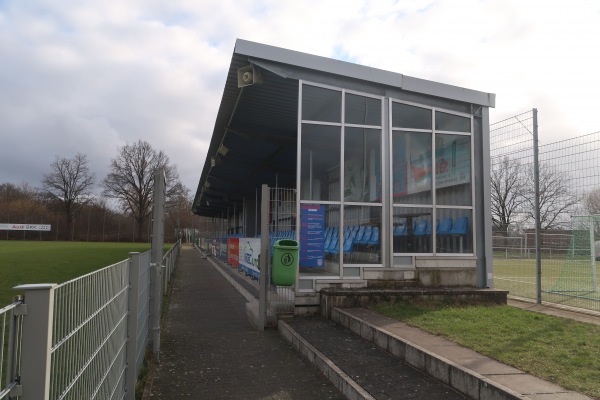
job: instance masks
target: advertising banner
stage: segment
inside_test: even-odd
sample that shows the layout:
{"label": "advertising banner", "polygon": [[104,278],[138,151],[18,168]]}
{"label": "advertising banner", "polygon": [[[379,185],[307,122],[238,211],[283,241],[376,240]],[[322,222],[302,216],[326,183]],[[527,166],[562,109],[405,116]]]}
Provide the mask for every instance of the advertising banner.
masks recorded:
{"label": "advertising banner", "polygon": [[239,238],[239,266],[245,273],[247,275],[251,276],[255,279],[259,279],[260,272],[259,269],[258,261],[260,253],[260,238]]}
{"label": "advertising banner", "polygon": [[229,238],[228,240],[228,244],[227,263],[232,266],[237,268],[239,264],[239,238]]}
{"label": "advertising banner", "polygon": [[436,139],[436,188],[442,188],[462,184],[470,182],[471,174],[471,164],[470,137],[446,135],[439,135]]}
{"label": "advertising banner", "polygon": [[4,230],[31,231],[51,231],[51,225],[47,224],[22,224],[6,223],[2,223],[0,226],[0,230]]}
{"label": "advertising banner", "polygon": [[[393,192],[395,197],[399,197],[429,190],[432,188],[432,155],[430,141],[424,141],[422,137],[406,136],[397,136],[394,140],[393,183]],[[436,135],[435,165],[435,184],[437,189],[468,183],[471,179],[471,152],[469,136],[449,135]]]}
{"label": "advertising banner", "polygon": [[302,204],[301,207],[300,250],[299,263],[301,267],[324,268],[324,252],[325,212],[325,208],[321,205],[314,205]]}

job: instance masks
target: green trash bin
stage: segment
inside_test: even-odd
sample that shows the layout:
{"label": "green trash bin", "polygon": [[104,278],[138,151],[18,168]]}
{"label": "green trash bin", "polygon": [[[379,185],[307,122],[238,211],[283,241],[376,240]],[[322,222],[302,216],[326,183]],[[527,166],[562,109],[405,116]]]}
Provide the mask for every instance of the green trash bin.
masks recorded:
{"label": "green trash bin", "polygon": [[294,240],[284,239],[275,242],[273,246],[272,277],[273,284],[280,286],[291,286],[295,284],[298,265],[298,242]]}

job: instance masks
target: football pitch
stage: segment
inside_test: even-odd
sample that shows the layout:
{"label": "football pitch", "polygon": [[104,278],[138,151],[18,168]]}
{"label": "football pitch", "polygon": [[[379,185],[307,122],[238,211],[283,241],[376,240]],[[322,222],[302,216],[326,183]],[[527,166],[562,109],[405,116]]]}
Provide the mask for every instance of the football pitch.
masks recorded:
{"label": "football pitch", "polygon": [[11,303],[17,292],[12,288],[22,284],[45,283],[61,283],[129,258],[129,252],[144,252],[150,250],[150,243],[62,242],[0,241],[0,308]]}
{"label": "football pitch", "polygon": [[[541,278],[542,300],[567,305],[600,311],[600,294],[598,290],[597,279],[594,275],[594,266],[597,271],[600,266],[598,262],[592,262],[589,258],[575,259],[567,257],[555,257],[553,258],[542,258],[541,267]],[[536,259],[494,257],[494,288],[509,290],[511,295],[533,299],[537,299],[536,280]]]}

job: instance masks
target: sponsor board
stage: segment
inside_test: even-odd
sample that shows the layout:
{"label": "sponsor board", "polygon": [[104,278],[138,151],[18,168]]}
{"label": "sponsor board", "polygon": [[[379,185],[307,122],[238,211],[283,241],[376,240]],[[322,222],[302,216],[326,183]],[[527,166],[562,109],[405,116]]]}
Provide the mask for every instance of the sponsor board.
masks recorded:
{"label": "sponsor board", "polygon": [[23,231],[27,230],[34,231],[51,231],[51,225],[41,224],[28,224],[2,223],[0,226],[0,230],[12,230]]}

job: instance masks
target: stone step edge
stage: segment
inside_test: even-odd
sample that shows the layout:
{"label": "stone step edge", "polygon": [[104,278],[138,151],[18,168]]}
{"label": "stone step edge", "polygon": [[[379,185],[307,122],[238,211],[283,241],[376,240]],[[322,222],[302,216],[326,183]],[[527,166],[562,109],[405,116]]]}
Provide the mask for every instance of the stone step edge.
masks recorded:
{"label": "stone step edge", "polygon": [[478,400],[487,400],[491,399],[498,400],[530,400],[530,398],[489,379],[484,376],[429,351],[403,338],[397,336],[338,308],[331,308],[331,320],[341,325],[365,339],[373,343],[380,348],[387,351],[403,362],[446,384],[471,399]]}
{"label": "stone step edge", "polygon": [[327,357],[308,342],[283,320],[278,320],[278,330],[281,335],[328,379],[346,398],[354,400],[376,400],[373,397],[349,376],[344,372]]}

